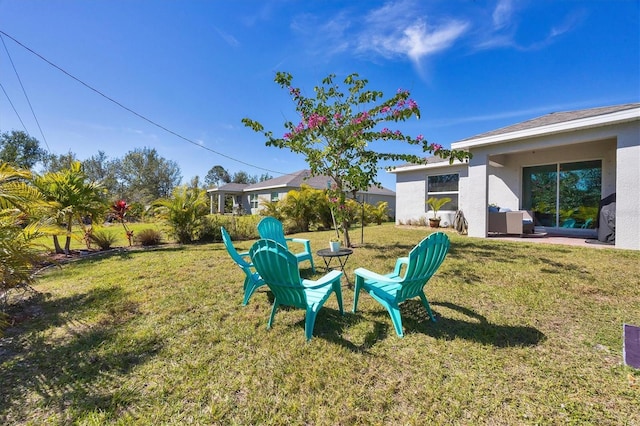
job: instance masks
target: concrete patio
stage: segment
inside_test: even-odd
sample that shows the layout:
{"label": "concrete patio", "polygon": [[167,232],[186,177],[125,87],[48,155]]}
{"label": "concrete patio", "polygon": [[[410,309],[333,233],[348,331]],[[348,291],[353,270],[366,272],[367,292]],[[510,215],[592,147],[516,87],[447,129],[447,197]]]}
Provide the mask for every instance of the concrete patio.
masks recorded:
{"label": "concrete patio", "polygon": [[508,236],[490,236],[489,239],[493,239],[518,242],[548,244],[560,245],[577,246],[589,248],[600,249],[606,248],[611,249],[615,249],[615,245],[602,243],[597,240],[587,240],[586,238],[558,236],[549,235],[544,237],[530,237]]}

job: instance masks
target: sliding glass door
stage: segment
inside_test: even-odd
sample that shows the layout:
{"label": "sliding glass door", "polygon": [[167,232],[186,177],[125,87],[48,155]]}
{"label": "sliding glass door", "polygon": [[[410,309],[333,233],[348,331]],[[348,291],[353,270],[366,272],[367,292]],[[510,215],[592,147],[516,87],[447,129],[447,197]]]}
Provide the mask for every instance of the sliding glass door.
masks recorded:
{"label": "sliding glass door", "polygon": [[599,204],[601,197],[602,167],[600,160],[580,162],[565,163],[528,167],[523,168],[523,209],[533,210],[537,226],[590,229],[594,227]]}

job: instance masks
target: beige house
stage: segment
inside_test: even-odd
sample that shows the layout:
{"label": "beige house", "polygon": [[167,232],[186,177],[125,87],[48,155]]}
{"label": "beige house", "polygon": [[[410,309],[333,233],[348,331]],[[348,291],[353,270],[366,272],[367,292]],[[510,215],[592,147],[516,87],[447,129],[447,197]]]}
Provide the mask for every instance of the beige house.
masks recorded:
{"label": "beige house", "polygon": [[469,236],[488,237],[489,205],[512,211],[525,210],[533,212],[536,232],[579,237],[594,238],[598,235],[599,216],[603,199],[615,198],[615,247],[640,251],[640,104],[636,103],[574,111],[554,113],[452,143],[452,149],[469,151],[474,156],[466,163],[457,162],[451,165],[446,161],[433,161],[424,165],[407,165],[396,168],[392,173],[396,174],[396,222],[401,223],[429,215],[425,201],[428,196],[447,196],[453,199],[440,213],[443,224],[452,223],[456,210],[462,210],[468,222]]}
{"label": "beige house", "polygon": [[[301,170],[296,172],[254,184],[226,184],[219,187],[207,190],[211,203],[211,213],[224,213],[225,199],[232,196],[234,208],[241,208],[244,213],[259,214],[263,202],[280,200],[285,198],[288,192],[292,190],[299,190],[303,184],[316,189],[325,189],[331,186],[334,182],[332,178],[325,176],[311,176],[310,170]],[[390,217],[395,216],[395,193],[389,189],[372,186],[368,191],[357,192],[356,201],[375,205],[381,201],[388,203]],[[214,205],[218,205],[218,210],[214,211]],[[217,199],[217,204],[213,201]]]}

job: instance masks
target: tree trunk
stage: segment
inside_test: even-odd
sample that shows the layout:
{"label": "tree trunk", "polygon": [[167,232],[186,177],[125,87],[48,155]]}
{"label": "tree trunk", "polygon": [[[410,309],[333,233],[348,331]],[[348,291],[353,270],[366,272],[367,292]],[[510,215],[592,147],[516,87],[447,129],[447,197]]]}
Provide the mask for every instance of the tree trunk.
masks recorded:
{"label": "tree trunk", "polygon": [[343,230],[345,247],[350,248],[352,247],[350,240],[349,231],[349,225],[347,221],[343,220],[341,225]]}
{"label": "tree trunk", "polygon": [[69,236],[67,236],[66,239],[64,251],[65,254],[68,255],[70,254],[70,249],[71,237]]}
{"label": "tree trunk", "polygon": [[71,236],[72,230],[72,218],[70,217],[68,221],[67,228],[67,233],[64,252],[67,255],[71,254],[70,253]]}
{"label": "tree trunk", "polygon": [[57,235],[53,235],[53,237],[55,252],[56,254],[60,254],[64,253],[60,245]]}

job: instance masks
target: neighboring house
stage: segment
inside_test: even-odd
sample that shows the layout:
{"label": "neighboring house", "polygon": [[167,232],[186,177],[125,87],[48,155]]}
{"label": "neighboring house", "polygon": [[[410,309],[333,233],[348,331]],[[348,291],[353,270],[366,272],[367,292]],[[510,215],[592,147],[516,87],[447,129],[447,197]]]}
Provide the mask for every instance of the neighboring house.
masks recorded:
{"label": "neighboring house", "polygon": [[[211,201],[211,213],[214,213],[214,197],[217,197],[218,213],[224,213],[225,197],[233,197],[234,207],[239,206],[245,212],[257,215],[262,208],[262,202],[275,201],[284,199],[290,190],[299,190],[303,184],[316,189],[327,189],[335,182],[328,176],[311,176],[309,169],[296,172],[254,184],[226,184],[219,187],[207,190]],[[376,205],[379,201],[387,202],[390,216],[395,217],[395,193],[388,189],[371,186],[368,191],[358,192],[356,196],[356,201]]]}
{"label": "neighboring house", "polygon": [[439,213],[444,223],[452,223],[456,210],[462,210],[468,222],[469,236],[484,237],[488,236],[488,205],[494,205],[513,210],[530,210],[534,212],[536,230],[561,235],[581,237],[595,237],[600,200],[616,193],[616,222],[615,247],[640,250],[640,103],[629,104],[550,114],[453,143],[452,149],[469,151],[473,157],[466,163],[434,160],[424,165],[405,165],[395,169],[397,202],[396,223],[404,223],[428,216],[425,200],[428,196],[449,196],[454,200]]}

